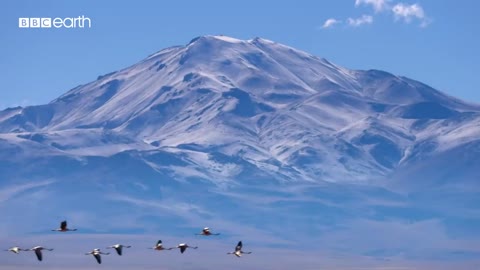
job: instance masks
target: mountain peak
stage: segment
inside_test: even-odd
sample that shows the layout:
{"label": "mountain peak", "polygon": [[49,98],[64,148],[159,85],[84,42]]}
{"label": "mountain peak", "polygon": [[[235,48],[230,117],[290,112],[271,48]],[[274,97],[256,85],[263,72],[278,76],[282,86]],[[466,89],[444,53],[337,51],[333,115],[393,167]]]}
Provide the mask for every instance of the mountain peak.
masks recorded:
{"label": "mountain peak", "polygon": [[260,37],[255,37],[251,39],[245,40],[240,39],[225,35],[220,34],[218,35],[206,35],[198,36],[192,39],[187,45],[188,45],[195,42],[200,40],[207,41],[222,41],[230,43],[267,43],[273,44],[277,42],[275,42],[271,40]]}
{"label": "mountain peak", "polygon": [[204,36],[199,36],[192,39],[187,45],[187,46],[196,42],[215,42],[220,41],[230,43],[242,43],[247,41],[223,35],[202,35]]}

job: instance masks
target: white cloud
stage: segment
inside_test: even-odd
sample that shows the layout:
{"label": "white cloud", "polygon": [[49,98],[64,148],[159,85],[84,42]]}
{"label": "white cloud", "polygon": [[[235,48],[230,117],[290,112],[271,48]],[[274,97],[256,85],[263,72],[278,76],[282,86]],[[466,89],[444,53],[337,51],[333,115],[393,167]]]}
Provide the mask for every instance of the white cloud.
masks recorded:
{"label": "white cloud", "polygon": [[418,4],[414,4],[410,5],[402,3],[398,3],[392,8],[392,12],[393,12],[396,20],[403,20],[408,23],[410,23],[413,19],[417,19],[422,21],[421,25],[426,26],[428,23],[425,13],[422,7]]}
{"label": "white cloud", "polygon": [[326,29],[327,28],[333,27],[336,24],[340,23],[341,21],[338,20],[333,18],[329,18],[331,19],[327,19],[324,23],[322,27],[322,28]]}
{"label": "white cloud", "polygon": [[361,17],[357,18],[348,18],[347,21],[348,25],[355,27],[357,27],[366,24],[372,24],[373,22],[373,17],[369,15],[362,15]]}
{"label": "white cloud", "polygon": [[[409,23],[415,20],[419,22],[419,26],[423,28],[429,25],[433,21],[426,14],[423,8],[420,4],[407,4],[400,2],[394,3],[390,0],[355,0],[355,7],[358,7],[362,5],[372,7],[375,13],[383,12],[390,16],[393,14],[396,21],[400,20]],[[349,18],[345,20],[339,20],[334,18],[330,18],[325,21],[321,27],[323,29],[331,28],[337,24],[344,23],[350,26],[357,27],[366,24],[373,24],[374,15],[362,15],[361,17],[355,18]]]}
{"label": "white cloud", "polygon": [[388,0],[355,0],[355,6],[357,6],[357,7],[363,4],[366,5],[370,5],[374,8],[375,12],[379,12],[384,10],[386,9]]}
{"label": "white cloud", "polygon": [[114,195],[110,195],[108,198],[112,200],[121,201],[132,204],[138,207],[156,208],[162,210],[170,211],[179,215],[185,215],[187,216],[191,214],[190,212],[194,211],[201,214],[208,214],[208,212],[197,206],[192,204],[181,202],[166,201],[150,200],[139,199],[124,195],[118,194]]}

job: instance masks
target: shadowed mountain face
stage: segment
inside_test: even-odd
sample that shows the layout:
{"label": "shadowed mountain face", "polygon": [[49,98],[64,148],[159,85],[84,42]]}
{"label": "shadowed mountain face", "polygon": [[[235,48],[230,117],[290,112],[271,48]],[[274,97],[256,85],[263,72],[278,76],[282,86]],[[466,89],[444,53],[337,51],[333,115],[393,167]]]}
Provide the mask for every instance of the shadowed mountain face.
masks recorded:
{"label": "shadowed mountain face", "polygon": [[[128,68],[99,77],[95,81],[76,87],[46,105],[11,108],[0,112],[0,179],[6,179],[2,186],[18,184],[24,186],[3,199],[8,202],[31,196],[59,211],[65,211],[57,202],[63,200],[72,205],[72,211],[82,212],[89,205],[101,205],[96,210],[108,216],[112,205],[125,205],[125,209],[162,209],[162,219],[172,219],[172,223],[188,220],[192,223],[220,219],[234,219],[250,224],[258,224],[273,232],[279,231],[274,222],[286,217],[274,209],[290,209],[298,214],[288,217],[291,223],[301,227],[304,233],[321,233],[327,227],[350,218],[377,218],[360,205],[366,197],[402,204],[408,199],[385,188],[410,192],[432,188],[441,189],[452,186],[474,192],[479,177],[480,107],[446,95],[419,82],[378,70],[349,70],[299,50],[261,38],[245,41],[223,36],[201,36],[186,45],[164,49]],[[98,196],[98,203],[87,201],[83,207],[74,202],[83,196]],[[154,223],[155,218],[147,211],[139,219]],[[245,213],[230,214],[228,209],[244,209]],[[388,215],[390,208],[377,209],[377,213]],[[359,184],[375,183],[355,190],[349,189]],[[418,195],[413,203],[422,201],[423,195]],[[255,211],[263,217],[250,216],[251,211]],[[400,213],[391,218],[404,218],[405,214]],[[24,218],[36,218],[37,213]],[[269,207],[257,209],[259,204]],[[27,208],[26,201],[19,206]]]}

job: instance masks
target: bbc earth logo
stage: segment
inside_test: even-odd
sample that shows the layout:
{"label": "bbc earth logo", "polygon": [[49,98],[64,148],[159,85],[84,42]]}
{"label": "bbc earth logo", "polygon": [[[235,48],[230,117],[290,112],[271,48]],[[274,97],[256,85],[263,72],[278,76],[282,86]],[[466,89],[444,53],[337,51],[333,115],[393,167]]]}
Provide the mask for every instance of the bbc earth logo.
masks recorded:
{"label": "bbc earth logo", "polygon": [[91,19],[82,15],[74,18],[75,17],[58,18],[60,17],[52,18],[19,18],[19,28],[91,28]]}

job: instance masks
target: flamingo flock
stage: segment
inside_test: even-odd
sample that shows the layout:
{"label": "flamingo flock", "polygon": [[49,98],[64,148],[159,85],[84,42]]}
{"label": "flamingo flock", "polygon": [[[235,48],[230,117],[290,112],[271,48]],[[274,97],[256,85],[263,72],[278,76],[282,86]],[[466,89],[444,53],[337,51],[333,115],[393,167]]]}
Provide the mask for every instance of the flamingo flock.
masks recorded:
{"label": "flamingo flock", "polygon": [[[22,251],[34,251],[38,261],[43,261],[43,251],[53,251],[53,248],[48,248],[41,246],[36,246],[29,249],[25,249],[15,246],[5,250],[6,251],[18,254]],[[178,249],[182,255],[188,248],[194,249],[198,249],[198,247],[189,245],[186,243],[181,243],[176,246],[167,248],[163,246],[162,240],[158,240],[155,246],[147,248],[159,251]],[[95,248],[89,252],[85,253],[85,255],[92,255],[95,259],[98,264],[102,263],[102,255],[109,255],[109,252],[102,252],[99,248]],[[115,244],[110,246],[106,247],[106,249],[114,249],[119,256],[123,256],[123,248],[130,248],[133,246],[121,244]],[[246,252],[242,251],[242,241],[239,241],[235,248],[234,252],[229,252],[226,254],[232,254],[240,258],[243,254],[250,254],[253,252]],[[77,231],[77,229],[73,228],[68,228],[66,219],[60,223],[60,227],[50,231],[62,232]],[[196,233],[195,235],[208,236],[217,236],[221,233],[212,233],[209,227],[204,227],[200,233]]]}

